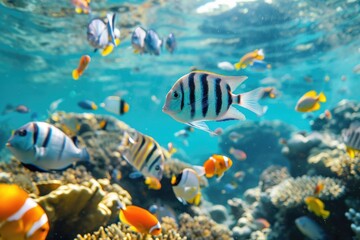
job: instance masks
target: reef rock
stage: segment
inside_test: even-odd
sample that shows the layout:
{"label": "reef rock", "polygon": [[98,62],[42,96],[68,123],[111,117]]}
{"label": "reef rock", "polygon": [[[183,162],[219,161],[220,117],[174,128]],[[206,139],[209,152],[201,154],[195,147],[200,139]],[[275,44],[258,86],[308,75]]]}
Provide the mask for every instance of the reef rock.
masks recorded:
{"label": "reef rock", "polygon": [[114,192],[109,193],[103,190],[101,184],[94,179],[93,179],[88,182],[85,182],[81,185],[69,184],[61,186],[48,194],[40,197],[36,200],[44,209],[50,221],[51,231],[48,235],[54,238],[60,238],[69,239],[74,237],[79,233],[84,233],[96,230],[101,226],[110,223],[110,219],[114,220],[114,215],[118,215],[118,200],[128,204],[131,203],[131,198],[123,189],[121,194]]}
{"label": "reef rock", "polygon": [[330,110],[332,117],[331,119],[326,118],[323,113],[311,123],[311,129],[317,131],[329,131],[336,134],[341,134],[342,130],[348,128],[352,122],[360,121],[360,103],[355,102],[347,100],[342,100],[332,109]]}

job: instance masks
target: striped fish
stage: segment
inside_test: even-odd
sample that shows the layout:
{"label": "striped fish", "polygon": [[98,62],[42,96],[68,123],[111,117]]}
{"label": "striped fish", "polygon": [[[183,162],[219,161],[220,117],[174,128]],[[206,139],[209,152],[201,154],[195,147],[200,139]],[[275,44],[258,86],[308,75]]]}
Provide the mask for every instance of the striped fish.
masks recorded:
{"label": "striped fish", "polygon": [[124,101],[120,96],[110,96],[106,98],[103,103],[100,104],[101,108],[102,107],[109,112],[120,115],[122,115],[125,113],[129,111],[129,104]]}
{"label": "striped fish", "polygon": [[139,171],[146,177],[154,177],[160,180],[162,179],[164,167],[164,156],[162,150],[160,146],[154,139],[150,137],[137,132],[136,133],[134,138],[130,137],[130,135],[125,132],[122,143],[119,149],[121,154],[123,158],[127,161],[135,168]]}
{"label": "striped fish", "polygon": [[231,92],[248,78],[244,76],[225,76],[203,71],[193,71],[180,78],[173,86],[166,96],[166,101],[163,107],[163,111],[171,116],[176,120],[198,128],[205,131],[212,133],[204,122],[213,120],[218,121],[233,120],[237,119],[241,120],[245,120],[245,115],[231,105],[235,104],[239,105],[252,111],[258,115],[263,115],[266,109],[256,102],[260,99],[263,93],[263,88],[258,88],[248,92],[236,95]]}
{"label": "striped fish", "polygon": [[31,122],[16,130],[12,136],[11,136],[6,145],[14,155],[23,165],[31,170],[41,171],[58,170],[62,170],[70,166],[77,161],[89,161],[89,155],[86,149],[79,149],[74,142],[59,129],[45,122]]}
{"label": "striped fish", "polygon": [[355,157],[356,153],[360,153],[360,122],[356,122],[351,125],[349,129],[345,130],[343,133],[343,139],[346,146],[346,150],[350,157],[353,158]]}

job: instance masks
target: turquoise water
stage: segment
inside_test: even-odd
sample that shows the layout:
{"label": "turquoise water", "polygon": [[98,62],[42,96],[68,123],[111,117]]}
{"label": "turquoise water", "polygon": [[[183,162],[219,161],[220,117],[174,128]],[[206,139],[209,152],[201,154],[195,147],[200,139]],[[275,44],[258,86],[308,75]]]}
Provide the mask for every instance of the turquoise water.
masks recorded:
{"label": "turquoise water", "polygon": [[[157,3],[150,1],[131,1],[125,4],[118,1],[92,1],[93,16],[104,14],[107,11],[119,11],[116,25],[125,37],[111,55],[105,57],[93,52],[86,39],[86,26],[90,16],[76,14],[69,0],[60,2],[14,0],[0,2],[0,24],[2,31],[0,38],[1,109],[7,104],[17,105],[24,104],[39,115],[40,120],[45,120],[49,104],[58,98],[65,98],[57,110],[71,112],[85,112],[77,106],[77,102],[83,99],[90,99],[99,104],[104,98],[117,92],[125,93],[124,98],[130,105],[130,111],[119,118],[138,130],[153,137],[163,146],[171,141],[183,148],[186,153],[193,158],[211,153],[210,149],[217,149],[217,139],[210,137],[207,133],[196,130],[189,138],[189,147],[184,146],[172,135],[185,126],[165,114],[161,110],[166,94],[176,80],[189,72],[192,66],[201,69],[227,75],[245,75],[249,77],[244,90],[240,88],[234,92],[241,92],[260,86],[260,80],[266,77],[273,77],[281,94],[276,100],[265,100],[262,104],[270,106],[268,111],[261,119],[244,109],[247,119],[260,121],[277,119],[293,125],[300,129],[309,129],[308,120],[302,118],[302,114],[294,111],[296,101],[308,90],[324,91],[329,100],[313,115],[317,116],[344,98],[360,100],[358,92],[360,76],[352,71],[353,67],[360,63],[360,4],[357,0],[316,2],[310,1],[237,1],[225,1],[221,11],[200,13],[208,1],[184,1]],[[134,54],[131,47],[129,32],[139,25],[155,29],[163,37],[172,32],[176,34],[178,46],[173,56],[163,49],[160,56]],[[263,48],[265,52],[265,60],[272,65],[272,69],[263,73],[254,72],[249,69],[229,72],[217,68],[217,63],[222,61],[237,62],[240,57],[257,48]],[[77,67],[79,59],[84,54],[91,54],[92,61],[82,77],[77,81],[72,80],[71,71]],[[29,115],[12,113],[1,118],[10,119],[10,128],[16,128],[29,121]],[[219,127],[225,128],[238,122],[233,121],[222,123],[209,123],[212,129]],[[159,98],[160,104],[155,104],[151,99],[151,94]],[[309,83],[304,80],[304,76],[311,76],[313,82]],[[102,108],[93,113],[106,114]],[[326,74],[331,78],[328,82],[323,81]],[[341,80],[342,75],[346,75],[346,81]]]}

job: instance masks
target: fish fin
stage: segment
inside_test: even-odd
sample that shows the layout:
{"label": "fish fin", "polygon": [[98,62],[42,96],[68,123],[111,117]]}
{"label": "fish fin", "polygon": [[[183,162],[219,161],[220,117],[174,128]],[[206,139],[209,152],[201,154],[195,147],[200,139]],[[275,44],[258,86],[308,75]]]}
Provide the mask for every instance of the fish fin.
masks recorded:
{"label": "fish fin", "polygon": [[131,173],[130,172],[129,177],[131,179],[137,179],[142,177],[144,175],[139,171],[135,171]]}
{"label": "fish fin", "polygon": [[43,172],[48,172],[48,171],[37,166],[32,164],[28,164],[21,162],[21,163],[23,166],[31,171],[36,172],[34,171]]}
{"label": "fish fin", "polygon": [[139,233],[140,232],[136,227],[132,226],[131,226],[127,229],[134,232],[138,232]]}
{"label": "fish fin", "polygon": [[121,211],[120,209],[120,212],[119,217],[121,222],[126,224],[131,225],[127,220],[124,214],[124,212],[125,208],[124,210],[120,204]]}
{"label": "fish fin", "polygon": [[220,182],[220,181],[224,175],[224,173],[221,174],[216,178],[216,182]]}
{"label": "fish fin", "polygon": [[193,127],[197,128],[206,132],[211,133],[217,135],[217,134],[211,131],[205,122],[201,121],[194,121],[196,122],[191,122],[185,123]]}
{"label": "fish fin", "polygon": [[192,204],[195,204],[193,205],[198,206],[200,204],[201,198],[201,192],[199,191],[195,197],[194,198],[193,200],[192,198]]}
{"label": "fish fin", "polygon": [[199,166],[195,165],[191,167],[193,167],[193,168],[199,176],[201,176],[205,175],[205,168],[203,166]]}
{"label": "fish fin", "polygon": [[72,76],[74,80],[78,80],[80,76],[78,70],[76,69],[75,68],[72,72]]}
{"label": "fish fin", "polygon": [[231,90],[233,91],[234,90],[239,86],[246,80],[247,80],[248,77],[246,76],[223,76],[221,75],[222,80],[223,80],[229,85]]}
{"label": "fish fin", "polygon": [[315,111],[320,109],[320,105],[317,101],[314,106],[308,110],[308,112]]}
{"label": "fish fin", "polygon": [[232,106],[230,106],[227,112],[222,116],[218,119],[216,120],[218,121],[235,120],[245,120],[246,118],[244,114],[239,111],[239,110]]}
{"label": "fish fin", "polygon": [[115,44],[116,46],[120,45],[121,41],[120,39],[115,39]]}
{"label": "fish fin", "polygon": [[259,49],[258,51],[257,49],[257,55],[263,58],[260,59],[258,60],[263,60],[265,55],[264,52],[264,50],[263,49]]}
{"label": "fish fin", "polygon": [[354,149],[350,147],[346,147],[346,151],[352,160],[353,159],[355,158],[355,150]]}
{"label": "fish fin", "polygon": [[238,104],[243,107],[255,113],[259,116],[263,115],[266,111],[268,109],[264,107],[259,104],[258,101],[262,96],[263,94],[264,88],[260,87],[251,91],[237,95],[232,95],[233,97],[233,102]]}
{"label": "fish fin", "polygon": [[326,102],[327,99],[326,98],[325,94],[322,92],[321,92],[318,97],[319,97],[319,101],[322,102]]}
{"label": "fish fin", "polygon": [[235,69],[238,70],[240,70],[241,66],[239,62],[234,64],[233,64]]}
{"label": "fish fin", "polygon": [[323,210],[321,214],[323,218],[323,219],[327,219],[329,217],[330,213],[330,211],[324,210]]}
{"label": "fish fin", "polygon": [[94,102],[93,104],[92,102],[91,107],[93,110],[97,110],[98,107],[97,106]]}
{"label": "fish fin", "polygon": [[108,55],[113,51],[114,45],[110,44],[106,46],[103,50],[101,54],[103,56],[107,56]]}
{"label": "fish fin", "polygon": [[86,148],[82,148],[81,150],[80,157],[80,161],[86,162],[90,162],[90,156]]}
{"label": "fish fin", "polygon": [[307,92],[302,96],[306,97],[304,96],[309,97],[316,97],[317,95],[316,91],[312,90]]}

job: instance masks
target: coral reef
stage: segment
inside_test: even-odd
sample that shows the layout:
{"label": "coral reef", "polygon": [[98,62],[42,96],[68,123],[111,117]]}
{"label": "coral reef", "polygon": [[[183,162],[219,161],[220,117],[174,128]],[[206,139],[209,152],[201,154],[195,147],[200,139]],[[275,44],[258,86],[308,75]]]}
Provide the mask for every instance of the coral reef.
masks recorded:
{"label": "coral reef", "polygon": [[345,214],[346,218],[353,223],[351,223],[351,228],[354,233],[355,233],[355,237],[356,239],[360,239],[360,212],[359,212],[352,208],[350,208]]}
{"label": "coral reef", "polygon": [[345,192],[345,188],[343,184],[340,180],[331,178],[317,177],[301,176],[303,177],[293,178],[287,179],[272,188],[269,195],[272,203],[278,208],[292,208],[304,203],[303,202],[305,197],[314,195],[314,189],[318,183],[322,183],[324,187],[322,191],[318,195],[319,198],[323,200],[333,200],[342,196]]}
{"label": "coral reef", "polygon": [[322,113],[318,118],[314,119],[311,125],[312,130],[317,131],[330,131],[336,134],[340,134],[342,130],[348,128],[352,122],[360,121],[360,103],[355,102],[346,100],[342,100],[332,109],[330,110],[332,117],[331,119],[326,118]]}
{"label": "coral reef", "polygon": [[291,177],[286,167],[283,167],[274,165],[269,167],[262,172],[260,176],[259,183],[260,190],[263,192],[272,187],[279,184],[280,183],[284,180]]}
{"label": "coral reef", "polygon": [[218,225],[207,217],[202,215],[192,218],[189,214],[185,213],[179,216],[179,231],[178,229],[180,235],[185,237],[188,239],[222,239],[224,240],[231,239],[231,234],[227,227],[222,225]]}
{"label": "coral reef", "polygon": [[173,219],[169,218],[163,218],[162,228],[162,232],[161,236],[156,237],[152,237],[149,235],[145,237],[138,233],[134,232],[129,229],[127,225],[121,223],[113,224],[107,227],[106,228],[102,227],[97,231],[91,234],[89,233],[82,236],[79,234],[75,240],[94,240],[98,239],[109,240],[125,240],[142,239],[151,240],[155,239],[174,240],[185,240],[186,238],[180,236],[177,230],[177,226]]}

